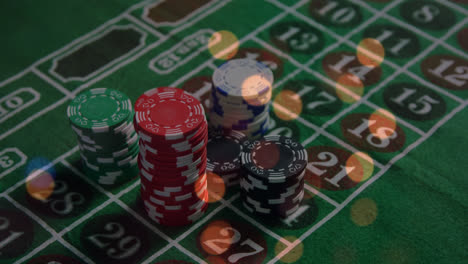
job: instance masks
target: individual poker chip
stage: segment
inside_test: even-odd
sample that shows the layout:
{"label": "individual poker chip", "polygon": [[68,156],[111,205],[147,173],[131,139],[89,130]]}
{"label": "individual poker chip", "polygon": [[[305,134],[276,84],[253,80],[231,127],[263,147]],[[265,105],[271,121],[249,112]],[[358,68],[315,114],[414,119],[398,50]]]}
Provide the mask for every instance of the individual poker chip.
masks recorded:
{"label": "individual poker chip", "polygon": [[[158,184],[153,183],[142,180],[141,189],[149,196],[153,196],[157,199],[161,199],[165,201],[165,203],[176,203],[180,201],[185,200],[189,198],[198,198],[193,195],[197,194],[198,197],[203,197],[199,195],[207,188],[207,176],[203,176],[194,182],[186,185],[168,186],[162,186]],[[174,200],[169,200],[168,197],[175,198]]]}
{"label": "individual poker chip", "polygon": [[147,146],[141,146],[140,150],[140,154],[147,160],[152,160],[158,163],[175,163],[183,165],[189,162],[193,162],[197,159],[201,157],[206,151],[207,141],[208,141],[205,137],[195,146],[188,150],[181,152],[165,152],[158,149],[151,148]]}
{"label": "individual poker chip", "polygon": [[143,166],[139,165],[140,171],[140,175],[149,181],[158,184],[163,184],[168,186],[172,186],[176,185],[177,186],[181,184],[188,184],[196,181],[200,177],[201,177],[206,169],[206,165],[203,164],[198,167],[191,168],[184,170],[165,170],[161,172],[159,171],[149,171]]}
{"label": "individual poker chip", "polygon": [[240,176],[241,170],[240,156],[242,148],[242,142],[247,139],[242,133],[235,131],[226,131],[226,133],[212,130],[211,131],[207,146],[207,170],[221,177],[225,186],[233,186],[238,184]]}
{"label": "individual poker chip", "polygon": [[131,179],[135,178],[138,174],[138,168],[136,165],[136,158],[125,168],[116,168],[102,169],[98,166],[90,164],[85,161],[83,162],[84,164],[83,168],[87,176],[93,179],[100,184],[105,185],[110,185],[122,183],[126,182]]}
{"label": "individual poker chip", "polygon": [[267,205],[271,205],[279,203],[279,201],[284,201],[284,200],[292,197],[303,189],[304,184],[304,180],[299,180],[294,184],[288,187],[280,188],[275,188],[268,186],[266,190],[262,190],[254,187],[254,189],[245,179],[241,179],[240,182],[241,191],[246,195],[250,197],[255,200],[262,201]]}
{"label": "individual poker chip", "polygon": [[265,115],[264,118],[259,119],[252,123],[236,123],[240,121],[230,121],[224,118],[215,117],[211,116],[213,117],[210,120],[214,123],[218,123],[218,128],[221,128],[238,131],[252,135],[256,132],[260,130],[264,131],[268,128],[269,120],[269,115]]}
{"label": "individual poker chip", "polygon": [[84,170],[86,175],[102,185],[114,185],[124,183],[138,174],[137,162],[138,148],[138,137],[133,125],[133,118],[134,114],[132,105],[130,100],[126,95],[119,91],[105,88],[96,88],[81,93],[74,98],[67,108],[67,113],[71,127],[77,137]]}
{"label": "individual poker chip", "polygon": [[137,163],[140,170],[141,190],[141,197],[146,211],[149,218],[160,224],[172,226],[185,225],[192,223],[201,217],[207,208],[208,195],[206,169],[207,163],[208,126],[201,103],[192,96],[184,91],[176,88],[166,87],[161,87],[147,91],[136,100],[134,126],[140,138]]}
{"label": "individual poker chip", "polygon": [[248,59],[236,59],[226,62],[217,69],[215,71],[212,78],[215,89],[222,94],[232,96],[239,99],[252,99],[256,98],[260,95],[271,91],[271,87],[273,82],[273,74],[270,69],[263,64],[254,60]]}
{"label": "individual poker chip", "polygon": [[69,105],[67,112],[69,119],[73,125],[86,131],[92,130],[95,133],[106,132],[110,129],[121,124],[128,119],[133,113],[132,104],[129,98],[121,92],[115,90],[103,88],[95,88],[82,93],[76,96]]}
{"label": "individual poker chip", "polygon": [[268,127],[270,103],[273,79],[273,75],[270,69],[261,63],[250,59],[235,59],[227,62],[216,69],[213,75],[213,86],[211,94],[212,106],[209,115],[209,121],[212,128],[217,129],[240,131],[250,138],[257,138],[264,135],[267,131]]}
{"label": "individual poker chip", "polygon": [[263,196],[268,197],[275,197],[283,192],[289,192],[289,190],[297,188],[304,180],[305,169],[302,173],[297,176],[291,177],[287,182],[277,183],[266,182],[262,179],[258,179],[255,175],[245,174],[240,181],[242,189],[255,195]]}
{"label": "individual poker chip", "polygon": [[180,89],[168,87],[161,87],[146,92],[144,97],[140,97],[136,102],[135,107],[135,118],[139,129],[138,130],[150,135],[155,141],[180,139],[192,133],[204,124],[205,118],[204,109],[198,100],[191,95]]}
{"label": "individual poker chip", "polygon": [[239,172],[241,168],[240,163],[240,155],[242,151],[242,142],[247,139],[241,132],[231,131],[225,134],[219,133],[211,136],[208,141],[207,148],[208,152],[207,157],[207,166],[208,170],[215,173],[219,175],[228,174],[235,172]]}
{"label": "individual poker chip", "polygon": [[288,178],[301,172],[304,170],[307,164],[307,152],[301,144],[288,137],[276,135],[269,136],[266,136],[260,139],[251,141],[244,141],[243,150],[241,154],[242,167],[251,174],[267,179],[270,182],[283,182]]}
{"label": "individual poker chip", "polygon": [[[204,197],[203,197],[196,203],[189,206],[189,209],[182,209],[183,213],[178,212],[182,211],[175,207],[174,210],[159,210],[159,211],[152,206],[148,206],[148,203],[145,204],[145,208],[147,211],[148,217],[154,221],[160,224],[170,226],[181,226],[191,224],[201,218],[206,211],[208,207],[208,203],[203,201],[207,201],[208,197],[208,192],[206,192]],[[173,209],[172,207],[168,209]]]}
{"label": "individual poker chip", "polygon": [[240,186],[244,207],[252,213],[263,215],[273,215],[281,217],[287,217],[296,211],[302,201],[304,194],[304,179],[307,162],[307,154],[303,146],[290,138],[283,136],[266,136],[257,140],[244,140],[241,155],[241,162],[242,176],[240,180]]}
{"label": "individual poker chip", "polygon": [[221,108],[237,110],[248,110],[254,113],[259,113],[265,110],[266,107],[268,107],[268,104],[251,104],[250,101],[234,99],[231,97],[221,94],[214,89],[212,89],[211,95],[212,99],[215,103],[214,106],[221,106]]}

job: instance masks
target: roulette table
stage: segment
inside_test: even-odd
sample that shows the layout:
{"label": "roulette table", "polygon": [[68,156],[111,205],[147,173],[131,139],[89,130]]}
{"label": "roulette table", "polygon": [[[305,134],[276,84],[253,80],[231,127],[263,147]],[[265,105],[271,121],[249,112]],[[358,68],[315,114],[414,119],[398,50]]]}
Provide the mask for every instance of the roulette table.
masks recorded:
{"label": "roulette table", "polygon": [[[466,214],[468,201],[467,158],[463,151],[468,148],[468,2],[464,0],[174,0],[129,1],[113,0],[91,1],[23,1],[2,1],[1,7],[0,78],[0,263],[285,263],[462,263],[468,259]],[[238,186],[226,185],[219,199],[210,203],[206,213],[195,224],[179,227],[169,227],[157,224],[147,217],[140,199],[140,178],[131,174],[126,181],[104,186],[88,176],[84,170],[77,141],[66,114],[68,104],[81,92],[96,88],[108,88],[124,92],[133,102],[148,89],[164,86],[178,87],[190,93],[202,103],[206,111],[210,109],[213,70],[232,58],[247,58],[259,61],[270,68],[274,76],[272,102],[267,134],[291,137],[304,146],[309,157],[304,179],[304,200],[296,212],[286,218],[264,218],[250,213],[242,204]]]}

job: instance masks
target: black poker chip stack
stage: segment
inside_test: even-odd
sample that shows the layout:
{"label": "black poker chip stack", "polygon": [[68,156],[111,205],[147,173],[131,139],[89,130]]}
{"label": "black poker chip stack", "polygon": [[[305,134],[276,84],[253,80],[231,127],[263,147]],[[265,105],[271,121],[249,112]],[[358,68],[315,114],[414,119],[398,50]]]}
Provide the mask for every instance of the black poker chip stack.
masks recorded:
{"label": "black poker chip stack", "polygon": [[209,137],[207,147],[207,171],[214,173],[222,178],[226,187],[234,186],[239,184],[241,169],[241,163],[240,158],[243,146],[243,142],[246,140],[246,136],[242,132],[234,131],[209,130]]}
{"label": "black poker chip stack", "polygon": [[301,144],[288,137],[275,135],[273,136],[268,136],[255,140],[246,140],[242,142],[241,163],[242,175],[240,182],[242,201],[245,208],[252,213],[267,216],[277,216],[285,218],[292,214],[299,208],[304,196],[304,178],[307,161],[307,152]]}

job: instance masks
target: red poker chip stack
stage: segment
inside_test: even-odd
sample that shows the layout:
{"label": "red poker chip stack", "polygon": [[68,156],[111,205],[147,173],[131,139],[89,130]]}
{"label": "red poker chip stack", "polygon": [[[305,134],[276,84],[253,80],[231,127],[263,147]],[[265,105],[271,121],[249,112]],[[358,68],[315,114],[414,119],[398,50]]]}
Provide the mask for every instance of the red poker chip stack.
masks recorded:
{"label": "red poker chip stack", "polygon": [[134,124],[140,138],[139,142],[140,150],[138,160],[141,182],[141,195],[147,213],[150,218],[160,224],[174,226],[190,224],[200,218],[207,209],[208,205],[208,195],[206,169],[207,157],[208,128],[203,107],[199,101],[183,90],[170,87],[160,87],[148,91],[139,97],[135,104],[135,116]]}

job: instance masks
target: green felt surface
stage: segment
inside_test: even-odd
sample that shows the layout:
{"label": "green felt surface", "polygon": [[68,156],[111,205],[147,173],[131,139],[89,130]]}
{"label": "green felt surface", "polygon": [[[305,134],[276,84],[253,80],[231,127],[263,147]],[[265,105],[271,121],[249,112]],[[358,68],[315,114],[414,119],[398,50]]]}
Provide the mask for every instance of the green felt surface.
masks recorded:
{"label": "green felt surface", "polygon": [[[256,1],[246,0],[178,1],[38,1],[3,1],[0,5],[0,31],[4,37],[0,44],[0,203],[0,263],[198,263],[418,263],[464,263],[468,258],[467,191],[466,163],[468,109],[467,50],[468,4],[464,1],[378,1],[286,0]],[[298,93],[302,107],[296,120],[285,120],[278,107],[273,109],[269,133],[287,135],[304,144],[310,156],[306,177],[306,199],[302,206],[303,212],[294,220],[263,219],[250,214],[243,206],[237,187],[228,187],[222,201],[212,203],[204,217],[194,225],[183,227],[165,227],[154,223],[146,216],[139,199],[138,175],[128,175],[128,182],[114,186],[101,186],[84,174],[75,137],[66,115],[67,105],[76,94],[86,89],[104,87],[120,90],[129,96],[133,102],[145,91],[158,86],[177,86],[191,92],[205,104],[209,97],[209,81],[214,68],[224,62],[214,58],[207,48],[210,35],[219,30],[229,30],[239,39],[240,47],[235,57],[254,57],[270,66],[275,74],[273,101],[288,91]],[[385,50],[385,61],[377,68],[362,67],[355,57],[351,65],[337,66],[347,56],[356,56],[356,47],[363,38],[380,38]],[[360,132],[358,137],[348,131],[355,130],[378,109],[386,109],[396,118],[396,137],[379,139],[367,129]],[[33,170],[50,163],[48,171],[55,175],[55,193],[49,200],[39,201],[30,195],[31,186],[26,183]],[[213,244],[229,249],[216,255],[200,238],[209,227],[220,223],[228,224],[233,228],[227,233],[214,232],[210,238],[227,239]],[[362,88],[335,85],[339,77],[331,65],[345,73],[361,73]],[[329,182],[345,167],[351,165],[365,168],[366,180],[353,180],[351,171],[334,186]],[[164,6],[157,10],[158,23],[145,18],[145,7]],[[338,156],[338,161],[330,167],[324,166],[324,151]],[[343,89],[351,89],[361,100],[356,102],[343,95]],[[356,152],[365,153],[371,162],[356,163]],[[233,239],[234,228],[239,233],[239,240]],[[298,109],[295,101],[287,107]],[[385,29],[390,38],[381,37]],[[118,227],[123,233],[115,236]]]}

